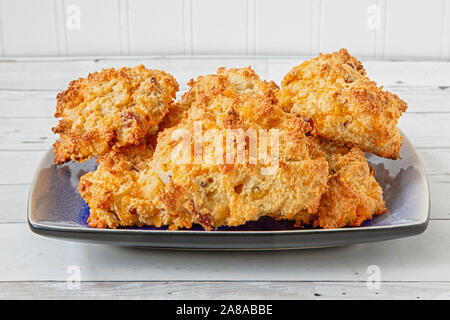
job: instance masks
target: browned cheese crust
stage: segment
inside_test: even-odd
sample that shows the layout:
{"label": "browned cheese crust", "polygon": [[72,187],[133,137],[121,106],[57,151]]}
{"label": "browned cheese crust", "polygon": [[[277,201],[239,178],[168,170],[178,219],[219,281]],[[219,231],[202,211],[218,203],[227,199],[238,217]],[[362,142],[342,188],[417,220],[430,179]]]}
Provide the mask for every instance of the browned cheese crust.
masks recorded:
{"label": "browned cheese crust", "polygon": [[282,88],[278,95],[280,103],[285,110],[311,120],[317,134],[342,145],[355,146],[365,151],[371,152],[383,157],[394,159],[398,158],[403,139],[397,126],[398,119],[407,108],[407,104],[396,95],[385,91],[374,82],[369,80],[360,61],[351,56],[344,48],[339,51],[323,55],[305,62],[295,67],[287,74],[282,82]]}
{"label": "browned cheese crust", "polygon": [[115,150],[97,159],[98,165],[97,169],[82,176],[78,185],[78,189],[84,200],[88,203],[90,210],[90,215],[88,219],[89,226],[101,228],[109,227],[143,225],[139,221],[137,212],[145,211],[148,207],[139,188],[136,187],[139,173],[142,168],[146,166],[151,159],[154,150],[144,142],[139,145]]}
{"label": "browned cheese crust", "polygon": [[[311,159],[309,145],[304,132],[310,129],[307,123],[295,116],[284,112],[278,105],[275,97],[276,85],[272,82],[261,81],[254,71],[249,68],[227,70],[221,67],[215,75],[203,76],[191,83],[191,90],[183,96],[180,103],[187,106],[187,111],[177,125],[160,133],[151,168],[145,171],[142,179],[144,190],[151,195],[155,194],[155,185],[146,186],[146,183],[156,181],[155,177],[168,177],[160,180],[157,191],[162,191],[159,196],[161,208],[174,214],[191,215],[194,223],[198,223],[207,229],[222,226],[236,226],[258,219],[262,216],[274,214],[278,217],[288,219],[305,210],[309,213],[308,217],[316,213],[320,197],[325,189],[328,172],[328,167],[324,158]],[[260,161],[249,163],[249,146],[246,140],[245,157],[244,163],[237,163],[237,155],[233,164],[227,164],[223,152],[226,148],[224,136],[221,151],[217,150],[216,138],[227,129],[241,130],[245,132],[250,128],[255,130],[264,129],[279,129],[279,166],[274,174],[262,174],[262,168],[269,167]],[[176,132],[185,132],[193,138],[195,122],[201,122],[203,133],[203,160],[198,163],[180,163],[176,160],[183,158],[176,153],[185,141],[181,139],[174,139]],[[195,159],[193,140],[188,147],[190,159]],[[221,158],[222,164],[217,164],[217,157]],[[209,137],[206,132],[213,132]]]}
{"label": "browned cheese crust", "polygon": [[367,162],[363,151],[355,147],[351,148],[341,147],[323,138],[315,138],[311,137],[317,147],[315,154],[318,156],[324,156],[328,160],[330,175],[328,181],[328,188],[322,197],[318,211],[318,216],[313,225],[319,227],[327,229],[332,228],[339,228],[349,226],[360,226],[364,221],[372,219],[373,216],[387,212],[383,198],[383,191],[375,179],[374,175],[375,171]]}
{"label": "browned cheese crust", "polygon": [[55,117],[61,118],[53,131],[60,135],[60,140],[54,143],[55,163],[60,164],[70,160],[77,161],[83,161],[95,156],[102,156],[115,149],[139,144],[151,129],[157,125],[168,112],[178,89],[178,84],[174,78],[166,72],[148,69],[141,65],[135,68],[107,69],[91,74],[86,78],[81,78],[70,83],[68,89],[58,94]]}
{"label": "browned cheese crust", "polygon": [[[90,226],[114,228],[123,225],[168,225],[172,229],[183,227],[190,228],[194,222],[208,230],[221,226],[237,226],[265,215],[270,215],[280,219],[292,219],[301,213],[297,220],[307,225],[315,219],[320,199],[326,188],[328,173],[327,161],[322,157],[312,156],[314,148],[305,136],[305,132],[310,130],[310,126],[295,115],[284,112],[278,105],[275,96],[277,88],[274,83],[261,81],[254,71],[248,68],[226,70],[221,67],[216,74],[200,77],[195,81],[191,81],[191,90],[180,100],[179,115],[173,114],[175,126],[169,127],[159,133],[156,149],[151,160],[145,160],[135,173],[128,164],[120,166],[125,170],[113,171],[117,162],[112,166],[107,164],[108,156],[101,160],[99,169],[81,179],[80,192],[88,202],[91,209],[95,207],[95,217],[90,218]],[[233,164],[226,163],[225,155],[220,152],[216,139],[224,129],[241,129],[245,132],[248,128],[257,129],[279,129],[279,164],[274,174],[262,174],[263,170],[274,164],[273,160],[250,162],[248,143],[245,139],[245,160],[238,164],[237,155]],[[201,162],[195,162],[193,139],[184,140],[184,133],[193,138],[196,121],[201,121],[203,131],[202,156]],[[117,193],[107,205],[94,199],[102,197],[89,190],[124,190],[124,193]],[[123,189],[120,185],[131,178],[134,190]],[[116,155],[119,163],[128,161]],[[224,136],[222,147],[226,149]],[[185,161],[187,156],[193,161]],[[223,161],[218,163],[220,156]]]}

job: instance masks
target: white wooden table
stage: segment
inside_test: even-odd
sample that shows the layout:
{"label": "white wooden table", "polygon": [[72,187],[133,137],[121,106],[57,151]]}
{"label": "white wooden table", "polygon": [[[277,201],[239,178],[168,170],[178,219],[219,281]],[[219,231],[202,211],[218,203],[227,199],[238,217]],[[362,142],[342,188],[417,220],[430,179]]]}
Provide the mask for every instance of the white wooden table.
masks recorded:
{"label": "white wooden table", "polygon": [[[49,129],[56,123],[53,117],[56,93],[65,88],[70,80],[105,67],[144,64],[149,67],[165,69],[173,74],[185,90],[188,78],[215,71],[218,66],[245,66],[252,64],[263,78],[279,81],[290,68],[299,62],[298,58],[236,58],[226,63],[220,57],[204,59],[142,57],[126,58],[94,58],[32,59],[0,59],[0,298],[147,298],[166,299],[181,298],[204,299],[278,298],[309,299],[338,298],[409,298],[414,299],[437,298],[450,298],[450,62],[400,62],[364,61],[370,77],[407,101],[410,108],[400,121],[400,128],[409,136],[421,155],[429,178],[432,204],[431,221],[425,233],[419,236],[397,240],[335,248],[291,251],[251,252],[228,252],[148,250],[66,242],[41,237],[31,233],[26,223],[26,201],[29,184],[38,161],[56,138]],[[380,288],[368,289],[368,268],[371,264],[379,267],[381,279]],[[70,265],[80,269],[81,282],[78,289],[70,281]]]}

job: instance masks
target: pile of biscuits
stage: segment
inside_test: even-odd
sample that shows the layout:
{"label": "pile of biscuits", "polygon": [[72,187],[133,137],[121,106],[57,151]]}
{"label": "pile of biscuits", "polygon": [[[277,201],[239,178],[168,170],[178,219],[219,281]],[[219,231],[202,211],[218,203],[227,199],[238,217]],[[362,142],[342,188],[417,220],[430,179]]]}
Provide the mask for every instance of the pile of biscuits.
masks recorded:
{"label": "pile of biscuits", "polygon": [[200,225],[207,231],[222,226],[238,226],[265,216],[278,220],[288,220],[300,228],[337,228],[360,225],[366,220],[387,211],[381,189],[374,176],[374,169],[367,163],[364,152],[395,160],[399,158],[402,138],[396,122],[408,106],[398,96],[384,90],[368,78],[362,64],[342,48],[339,52],[318,56],[293,68],[284,78],[280,87],[272,81],[264,81],[250,68],[219,68],[215,74],[201,76],[189,82],[190,89],[177,101],[178,82],[167,72],[147,69],[142,65],[134,68],[106,69],[71,82],[67,90],[58,94],[56,117],[61,118],[53,131],[61,136],[54,145],[55,163],[59,165],[69,161],[83,161],[97,156],[98,168],[80,178],[78,190],[90,209],[88,222],[91,227],[110,228],[133,226],[167,226],[172,230]]}

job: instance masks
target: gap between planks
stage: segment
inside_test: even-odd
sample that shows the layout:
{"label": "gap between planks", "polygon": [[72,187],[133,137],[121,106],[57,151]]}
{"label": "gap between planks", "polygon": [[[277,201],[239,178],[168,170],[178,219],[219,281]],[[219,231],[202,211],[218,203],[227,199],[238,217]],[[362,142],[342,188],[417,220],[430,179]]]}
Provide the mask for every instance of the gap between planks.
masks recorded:
{"label": "gap between planks", "polygon": [[[252,65],[257,73],[263,78],[279,82],[290,69],[301,62],[301,58],[239,57],[147,57],[135,59],[120,58],[98,59],[93,58],[84,60],[63,59],[51,60],[45,59],[35,60],[4,60],[0,65],[0,88],[11,89],[29,89],[60,90],[66,87],[69,80],[75,79],[95,70],[108,67],[133,66],[137,63],[129,63],[136,60],[157,69],[163,69],[173,74],[183,86],[190,79],[202,74],[213,73],[219,66],[232,67],[240,67]],[[450,62],[414,62],[364,61],[367,71],[370,78],[384,86],[395,85],[430,85],[446,87],[450,85],[450,79],[448,75],[450,71]]]}

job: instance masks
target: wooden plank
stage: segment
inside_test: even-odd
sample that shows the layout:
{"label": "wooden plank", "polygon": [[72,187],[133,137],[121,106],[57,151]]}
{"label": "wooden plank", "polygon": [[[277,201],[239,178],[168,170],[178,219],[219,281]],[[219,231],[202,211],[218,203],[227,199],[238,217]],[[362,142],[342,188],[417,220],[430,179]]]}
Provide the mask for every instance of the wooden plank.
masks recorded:
{"label": "wooden plank", "polygon": [[41,237],[31,233],[26,224],[0,224],[0,281],[66,281],[68,266],[79,266],[81,281],[261,281],[367,281],[370,275],[368,271],[369,266],[375,265],[379,267],[381,281],[450,281],[450,252],[448,248],[450,241],[450,220],[431,221],[426,232],[418,236],[389,241],[333,248],[285,251],[226,252],[211,251],[206,254],[202,251],[149,250],[67,242]]}
{"label": "wooden plank", "polygon": [[428,178],[430,182],[450,182],[450,168],[448,164],[450,163],[450,149],[433,149],[419,149],[417,150],[425,168],[426,173]]}
{"label": "wooden plank", "polygon": [[17,151],[19,152],[0,151],[0,159],[1,163],[0,170],[0,184],[26,184],[30,183],[33,176],[35,172],[35,169],[46,151]]}
{"label": "wooden plank", "polygon": [[381,282],[379,289],[369,289],[366,282],[361,283],[351,282],[315,283],[315,291],[314,296],[318,299],[349,299],[353,300],[366,299],[374,300],[381,299],[392,300],[399,299],[422,300],[427,300],[431,299],[438,300],[442,299],[446,300],[450,299],[450,283],[446,282]]}
{"label": "wooden plank", "polygon": [[450,183],[430,182],[431,208],[431,219],[450,219]]}
{"label": "wooden plank", "polygon": [[45,117],[49,118],[52,117],[56,109],[56,91],[50,91],[46,92],[40,91],[0,91],[0,118],[30,118]]}
{"label": "wooden plank", "polygon": [[[400,85],[417,86],[450,86],[450,62],[441,62],[435,61],[431,62],[409,61],[380,61],[361,59],[370,79],[377,82],[379,85],[388,86]],[[269,58],[268,63],[269,72],[268,73],[268,78],[280,83],[285,74],[291,70],[293,66],[298,65],[306,59],[305,57],[291,58]]]}
{"label": "wooden plank", "polygon": [[369,61],[365,62],[363,59],[363,63],[370,79],[383,86],[400,84],[414,86],[450,86],[450,77],[448,77],[450,70],[450,63],[434,61],[430,62],[408,61]]}
{"label": "wooden plank", "polygon": [[182,89],[187,89],[187,83],[191,78],[195,78],[199,75],[214,73],[220,66],[231,67],[246,67],[250,65],[263,77],[267,77],[267,69],[266,58],[254,58],[250,59],[241,57],[229,57],[225,58],[217,57],[206,58],[184,57],[174,57],[170,58],[156,57],[140,57],[120,58],[99,59],[90,58],[88,59],[59,59],[19,60],[21,59],[9,60],[0,60],[0,90],[36,90],[59,91],[65,89],[71,80],[86,76],[91,72],[98,71],[104,68],[118,68],[126,66],[131,67],[142,64],[149,68],[164,70],[173,74],[179,83]]}
{"label": "wooden plank", "polygon": [[[305,59],[301,57],[295,58],[278,58],[268,59],[264,57],[169,57],[132,57],[130,58],[122,58],[48,59],[33,60],[29,59],[0,60],[0,89],[25,90],[52,90],[56,91],[64,89],[69,81],[88,74],[93,71],[109,67],[134,66],[141,63],[150,68],[162,69],[172,73],[184,89],[188,80],[203,74],[214,72],[219,66],[238,67],[252,65],[263,78],[273,80],[279,83],[286,73],[293,67]],[[393,86],[401,84],[407,86],[450,86],[450,62],[416,62],[364,61],[369,76],[380,85]]]}
{"label": "wooden plank", "polygon": [[0,185],[0,223],[9,223],[26,222],[27,210],[27,202],[29,187],[28,183],[21,185]]}
{"label": "wooden plank", "polygon": [[399,120],[399,126],[410,140],[416,148],[446,148],[450,147],[450,126],[448,125],[450,122],[450,113],[410,113],[406,112]]}
{"label": "wooden plank", "polygon": [[57,123],[57,119],[52,118],[24,119],[10,119],[0,119],[0,150],[47,150],[58,137],[51,130]]}
{"label": "wooden plank", "polygon": [[[0,117],[16,118],[21,118],[52,117],[55,110],[57,91],[28,91],[0,90]],[[408,114],[413,113],[425,113],[450,112],[450,87],[422,86],[411,86],[397,85],[385,87],[388,90],[397,94],[408,103]]]}
{"label": "wooden plank", "polygon": [[[50,118],[54,112],[49,110],[45,118],[37,118],[33,119],[27,118],[0,118],[0,150],[46,150],[58,137],[50,130],[57,124],[57,119]],[[450,148],[450,126],[446,125],[450,122],[450,113],[427,114],[425,113],[406,113],[400,120],[399,125],[412,142],[416,148]]]}
{"label": "wooden plank", "polygon": [[402,99],[408,103],[408,113],[415,112],[450,112],[450,87],[446,86],[419,86],[397,85],[392,86],[385,86],[385,89],[397,94]]}
{"label": "wooden plank", "polygon": [[130,299],[182,300],[187,299],[203,300],[210,299],[238,300],[249,299],[299,299],[303,300],[322,299],[354,299],[358,300],[371,299],[450,299],[450,283],[441,282],[382,282],[379,289],[368,289],[366,282],[173,282],[153,281],[151,282],[80,282],[78,287],[74,287],[72,283],[62,282],[0,282],[0,299]]}

